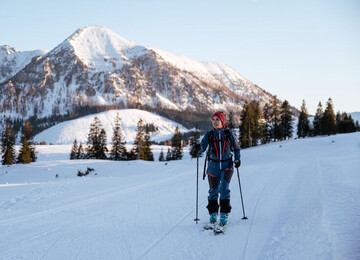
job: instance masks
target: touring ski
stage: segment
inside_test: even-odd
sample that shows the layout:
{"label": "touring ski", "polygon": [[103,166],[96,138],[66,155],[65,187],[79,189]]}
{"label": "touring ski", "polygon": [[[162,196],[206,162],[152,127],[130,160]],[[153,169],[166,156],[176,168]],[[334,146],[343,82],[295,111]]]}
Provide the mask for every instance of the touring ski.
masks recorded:
{"label": "touring ski", "polygon": [[229,221],[227,221],[227,223],[225,225],[221,223],[217,224],[213,230],[215,235],[218,234],[224,234],[226,230],[229,223]]}

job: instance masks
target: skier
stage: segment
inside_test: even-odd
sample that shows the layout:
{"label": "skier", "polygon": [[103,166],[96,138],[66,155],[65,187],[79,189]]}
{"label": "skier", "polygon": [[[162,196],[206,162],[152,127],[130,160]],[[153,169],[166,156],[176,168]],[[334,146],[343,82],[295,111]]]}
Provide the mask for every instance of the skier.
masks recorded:
{"label": "skier", "polygon": [[[200,144],[197,147],[199,155],[206,151],[207,147],[209,146],[208,153],[206,159],[210,162],[206,171],[208,177],[209,187],[208,203],[207,208],[210,215],[210,223],[203,228],[208,229],[223,229],[226,225],[228,221],[228,217],[231,210],[230,199],[230,193],[229,184],[233,174],[233,170],[234,164],[237,169],[241,165],[240,156],[240,149],[232,131],[225,125],[226,115],[222,112],[215,112],[211,119],[212,121],[213,129],[208,131],[202,139]],[[219,195],[220,193],[220,219],[218,224],[218,217],[219,205],[218,201]],[[235,156],[233,164],[233,151]]]}

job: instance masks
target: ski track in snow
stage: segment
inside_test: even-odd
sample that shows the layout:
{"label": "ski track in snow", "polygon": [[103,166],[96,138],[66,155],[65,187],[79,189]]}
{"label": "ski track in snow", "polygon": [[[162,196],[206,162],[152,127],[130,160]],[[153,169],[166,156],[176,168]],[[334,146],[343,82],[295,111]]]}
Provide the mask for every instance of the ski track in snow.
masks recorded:
{"label": "ski track in snow", "polygon": [[[173,227],[172,227],[166,232],[161,236],[151,245],[138,257],[135,259],[141,259],[157,245],[167,237],[172,231],[178,227],[179,227],[180,223],[182,222],[194,212],[194,210],[192,210],[182,216],[175,224]],[[200,206],[204,204],[206,200],[204,200],[199,204]]]}
{"label": "ski track in snow", "polygon": [[147,188],[152,186],[155,184],[165,183],[174,178],[178,178],[178,176],[172,176],[163,179],[148,183],[139,185],[134,187],[126,188],[122,190],[113,192],[108,192],[104,194],[92,197],[91,199],[87,199],[67,205],[35,213],[24,216],[3,220],[0,220],[0,226],[3,226],[11,224],[16,224],[21,222],[33,220],[35,218],[46,216],[51,214],[55,214],[59,213],[76,208],[85,206],[99,202],[103,200],[107,200],[116,197],[133,192],[138,192],[139,190]]}
{"label": "ski track in snow", "polygon": [[[195,226],[195,185],[196,163],[185,154],[184,160],[171,162],[167,164],[156,162],[114,162],[89,160],[69,161],[65,160],[40,162],[27,167],[20,165],[9,167],[0,167],[0,259],[235,259],[311,259],[359,259],[360,229],[360,178],[358,170],[360,166],[360,133],[287,141],[280,144],[271,144],[242,151],[241,183],[243,190],[244,204],[248,220],[242,220],[242,209],[237,179],[234,175],[230,185],[232,209],[229,227],[224,235],[216,235],[201,228],[208,218],[206,206],[208,185],[207,181],[199,183],[199,223]],[[76,170],[87,166],[95,168],[98,175],[84,178],[76,177]],[[52,152],[57,153],[61,147],[55,146]],[[59,179],[49,179],[58,172]]]}

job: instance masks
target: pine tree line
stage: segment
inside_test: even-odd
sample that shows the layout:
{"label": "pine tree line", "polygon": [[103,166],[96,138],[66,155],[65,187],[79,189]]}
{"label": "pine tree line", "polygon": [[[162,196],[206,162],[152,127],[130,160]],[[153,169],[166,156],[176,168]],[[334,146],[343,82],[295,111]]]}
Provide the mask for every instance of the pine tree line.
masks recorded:
{"label": "pine tree line", "polygon": [[282,104],[275,96],[270,103],[261,108],[258,101],[246,101],[243,107],[243,110],[240,117],[240,123],[239,130],[240,134],[239,138],[240,148],[246,148],[256,146],[260,144],[265,144],[274,141],[283,140],[291,138],[293,134],[293,127],[292,123],[293,119],[289,102],[285,100]]}
{"label": "pine tree line", "polygon": [[2,165],[10,165],[14,164],[19,163],[27,164],[32,162],[36,162],[37,158],[37,153],[36,155],[35,147],[32,136],[33,128],[29,120],[26,120],[22,128],[21,144],[18,155],[16,154],[15,147],[15,137],[14,133],[13,128],[9,122],[6,123],[6,127],[1,136],[1,147]]}
{"label": "pine tree line", "polygon": [[150,161],[154,161],[153,154],[151,148],[152,143],[150,139],[150,133],[156,130],[152,124],[146,124],[146,126],[141,118],[137,125],[136,135],[133,149],[128,152],[125,146],[126,143],[123,138],[119,114],[116,115],[112,139],[112,145],[109,153],[107,146],[107,135],[99,119],[95,117],[93,122],[90,127],[85,150],[83,147],[81,142],[79,146],[76,139],[74,140],[70,155],[70,159],[96,159],[125,160],[134,160],[138,159]]}
{"label": "pine tree line", "polygon": [[[245,102],[240,118],[239,133],[240,131],[239,141],[241,148],[245,148],[268,143],[272,141],[279,141],[292,138],[295,130],[293,126],[293,119],[290,105],[288,101],[280,102],[275,96],[270,103],[265,104],[261,109],[259,102],[255,101]],[[359,122],[355,123],[351,116],[346,113],[342,113],[338,112],[335,117],[332,99],[329,97],[324,111],[320,101],[315,115],[312,124],[309,119],[309,115],[307,111],[305,101],[302,104],[297,127],[297,134],[298,138],[322,135],[332,135],[338,133],[346,133],[360,131]],[[233,113],[229,113],[229,119],[228,126],[235,127],[232,121]]]}
{"label": "pine tree line", "polygon": [[[154,156],[151,148],[152,142],[150,138],[150,134],[158,129],[152,124],[145,124],[141,118],[137,123],[136,136],[134,142],[133,148],[128,152],[125,146],[126,142],[123,141],[122,130],[121,128],[119,114],[116,115],[112,139],[112,145],[109,153],[106,142],[106,133],[99,119],[95,117],[93,122],[90,126],[86,147],[84,150],[82,142],[79,146],[76,139],[74,140],[70,155],[70,159],[99,159],[122,160],[137,160],[137,159],[149,161],[154,161]],[[162,150],[160,154],[159,161],[181,160],[183,156],[183,146],[182,135],[178,127],[176,127],[174,135],[171,140],[171,149],[169,149],[166,159]]]}
{"label": "pine tree line", "polygon": [[310,122],[304,99],[303,101],[299,118],[297,133],[298,137],[301,138],[323,135],[332,135],[338,133],[349,133],[353,132],[360,131],[359,121],[355,123],[353,118],[345,112],[342,113],[338,112],[335,116],[332,99],[330,97],[326,104],[325,110],[323,110],[322,104],[323,103],[319,102],[312,124]]}

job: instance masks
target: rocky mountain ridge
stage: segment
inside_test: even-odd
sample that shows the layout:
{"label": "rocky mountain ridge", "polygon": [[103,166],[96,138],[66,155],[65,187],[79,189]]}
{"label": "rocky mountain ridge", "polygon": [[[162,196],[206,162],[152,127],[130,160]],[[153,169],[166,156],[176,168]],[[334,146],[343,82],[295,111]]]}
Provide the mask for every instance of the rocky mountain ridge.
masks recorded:
{"label": "rocky mountain ridge", "polygon": [[15,66],[16,62],[10,63],[4,63],[5,58],[8,62],[10,56],[19,52],[12,48],[2,46],[0,71],[5,71],[0,82],[0,114],[4,118],[18,118],[25,119],[30,117],[43,118],[72,113],[77,107],[92,106],[108,106],[113,105],[119,108],[135,107],[144,105],[154,108],[163,108],[181,111],[212,111],[216,109],[233,110],[239,110],[246,99],[257,99],[263,104],[271,99],[272,95],[246,79],[230,67],[222,63],[214,63],[200,62],[161,50],[157,48],[140,46],[119,36],[105,27],[97,26],[91,26],[80,29],[52,50],[48,52],[42,51],[28,53],[28,63],[23,66]]}

